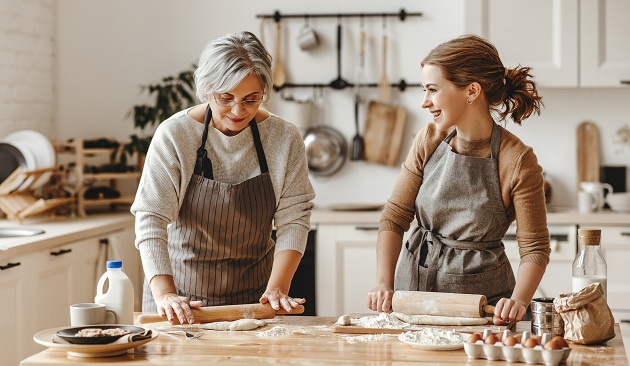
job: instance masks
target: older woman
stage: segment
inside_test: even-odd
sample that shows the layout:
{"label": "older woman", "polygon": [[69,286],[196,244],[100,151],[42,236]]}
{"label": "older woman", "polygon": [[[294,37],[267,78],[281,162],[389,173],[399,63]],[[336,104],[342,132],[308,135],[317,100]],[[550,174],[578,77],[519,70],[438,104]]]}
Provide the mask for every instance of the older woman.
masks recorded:
{"label": "older woman", "polygon": [[[259,107],[268,96],[272,85],[271,57],[259,40],[250,32],[241,32],[220,37],[207,45],[200,57],[199,66],[195,73],[196,93],[202,104],[180,111],[160,124],[152,140],[135,200],[130,210],[136,217],[136,246],[140,252],[146,277],[144,288],[143,311],[157,312],[171,321],[176,316],[181,323],[194,323],[191,307],[260,302],[289,311],[306,301],[288,296],[291,281],[305,248],[315,193],[309,181],[304,145],[297,127]],[[277,229],[276,243],[270,238],[274,223]]]}

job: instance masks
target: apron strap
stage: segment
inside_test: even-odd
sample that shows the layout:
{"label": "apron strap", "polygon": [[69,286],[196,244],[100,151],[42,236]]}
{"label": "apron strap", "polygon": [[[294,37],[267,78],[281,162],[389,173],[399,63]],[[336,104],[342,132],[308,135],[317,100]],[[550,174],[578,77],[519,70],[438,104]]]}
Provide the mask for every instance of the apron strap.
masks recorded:
{"label": "apron strap", "polygon": [[493,123],[493,129],[491,139],[491,158],[499,160],[498,159],[499,152],[500,150],[501,136],[502,131],[499,126],[495,123]]}
{"label": "apron strap", "polygon": [[269,172],[265,154],[263,148],[257,124],[255,120],[256,119],[252,119],[249,124],[252,133],[255,146],[257,153],[258,158],[261,172],[261,174]]}
{"label": "apron strap", "polygon": [[209,104],[208,104],[204,118],[204,131],[203,131],[201,144],[197,151],[197,155],[196,162],[194,170],[194,174],[202,176],[208,179],[213,179],[213,170],[211,160],[207,156],[207,152],[205,148],[208,132],[210,121],[212,117],[212,112]]}

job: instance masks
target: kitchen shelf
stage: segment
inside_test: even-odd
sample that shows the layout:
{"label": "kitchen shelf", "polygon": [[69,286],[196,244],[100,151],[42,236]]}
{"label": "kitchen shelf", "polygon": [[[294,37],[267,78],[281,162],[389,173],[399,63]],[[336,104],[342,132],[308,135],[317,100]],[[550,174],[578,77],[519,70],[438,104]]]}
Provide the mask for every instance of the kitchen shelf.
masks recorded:
{"label": "kitchen shelf", "polygon": [[86,207],[93,206],[110,205],[112,210],[116,208],[116,205],[133,203],[135,196],[129,195],[112,198],[103,197],[95,198],[86,198],[85,194],[88,189],[97,186],[93,185],[98,181],[108,181],[106,186],[112,189],[116,189],[116,182],[122,180],[134,180],[139,181],[141,175],[141,171],[129,172],[86,172],[86,160],[90,158],[107,157],[110,164],[118,162],[123,151],[124,145],[119,143],[117,147],[95,148],[84,148],[84,139],[76,139],[72,141],[60,143],[56,146],[58,153],[74,154],[75,158],[76,184],[77,210],[77,214],[81,216],[86,216]]}
{"label": "kitchen shelf", "polygon": [[414,17],[424,15],[420,12],[416,12],[408,13],[403,9],[396,13],[388,13],[384,12],[378,13],[309,13],[287,14],[283,14],[276,10],[273,14],[258,14],[256,17],[260,19],[272,19],[277,22],[284,18],[300,18],[304,19],[311,18],[350,18],[383,17],[398,17],[402,22],[408,17]]}

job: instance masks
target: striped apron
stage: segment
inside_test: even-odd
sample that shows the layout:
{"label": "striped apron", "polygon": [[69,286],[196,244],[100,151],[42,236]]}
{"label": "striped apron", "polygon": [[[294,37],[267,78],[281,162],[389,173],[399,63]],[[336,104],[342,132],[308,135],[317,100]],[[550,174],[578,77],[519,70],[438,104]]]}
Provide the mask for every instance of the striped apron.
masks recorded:
{"label": "striped apron", "polygon": [[[212,164],[205,149],[211,113],[208,106],[204,120],[204,130],[200,147],[197,152],[197,163],[178,217],[168,228],[168,249],[178,295],[203,301],[204,306],[256,303],[264,292],[272,269],[275,242],[271,239],[272,225],[276,204],[274,191],[257,125],[254,119],[249,123],[259,162],[261,174],[237,184],[213,181]],[[144,282],[143,311],[157,312],[149,284]]]}
{"label": "striped apron", "polygon": [[485,295],[490,303],[494,304],[502,297],[510,298],[515,285],[515,278],[504,249],[502,239],[510,224],[503,205],[498,174],[498,159],[501,137],[501,128],[494,123],[491,139],[491,156],[487,158],[465,156],[453,152],[449,143],[457,131],[452,132],[442,141],[425,166],[422,183],[415,202],[418,225],[411,234],[402,251],[396,271],[395,290],[410,290],[478,294]]}

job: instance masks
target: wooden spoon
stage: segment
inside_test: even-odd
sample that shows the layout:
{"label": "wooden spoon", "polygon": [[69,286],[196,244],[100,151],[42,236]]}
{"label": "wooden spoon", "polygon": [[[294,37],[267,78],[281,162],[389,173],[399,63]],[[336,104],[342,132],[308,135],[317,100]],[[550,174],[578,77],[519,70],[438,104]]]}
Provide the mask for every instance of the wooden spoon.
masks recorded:
{"label": "wooden spoon", "polygon": [[392,89],[386,74],[387,58],[387,35],[383,33],[383,46],[382,63],[382,67],[381,76],[377,86],[379,98],[383,101],[388,101],[391,97]]}
{"label": "wooden spoon", "polygon": [[284,68],[282,64],[280,55],[281,41],[281,23],[279,20],[277,23],[276,55],[275,56],[275,66],[272,73],[273,81],[273,86],[277,89],[281,89],[286,82],[286,74]]}

